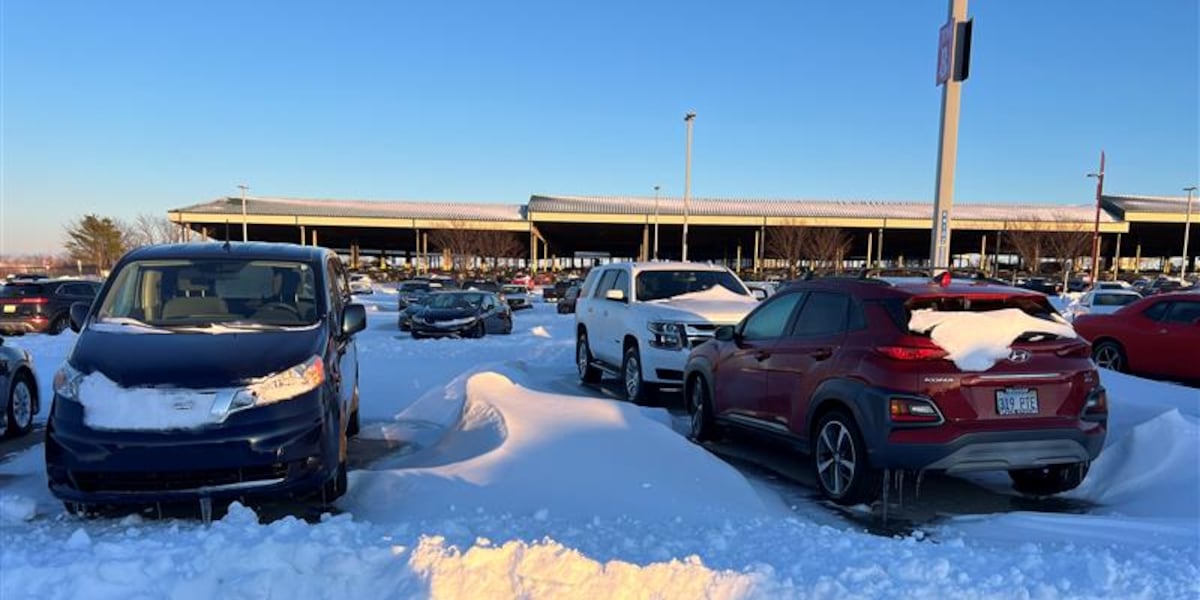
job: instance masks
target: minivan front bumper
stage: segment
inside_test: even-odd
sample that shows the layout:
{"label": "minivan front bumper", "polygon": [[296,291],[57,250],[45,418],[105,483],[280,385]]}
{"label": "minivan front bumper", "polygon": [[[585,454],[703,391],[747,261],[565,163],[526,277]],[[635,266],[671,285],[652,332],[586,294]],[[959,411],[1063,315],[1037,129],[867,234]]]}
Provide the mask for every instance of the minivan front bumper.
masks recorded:
{"label": "minivan front bumper", "polygon": [[94,504],[116,504],[185,501],[207,496],[216,499],[297,497],[314,493],[335,475],[342,453],[336,415],[327,407],[338,404],[322,402],[323,387],[296,398],[231,414],[223,423],[193,430],[155,431],[117,431],[92,429],[84,424],[82,404],[56,397],[46,432],[45,453],[49,490],[62,501]]}

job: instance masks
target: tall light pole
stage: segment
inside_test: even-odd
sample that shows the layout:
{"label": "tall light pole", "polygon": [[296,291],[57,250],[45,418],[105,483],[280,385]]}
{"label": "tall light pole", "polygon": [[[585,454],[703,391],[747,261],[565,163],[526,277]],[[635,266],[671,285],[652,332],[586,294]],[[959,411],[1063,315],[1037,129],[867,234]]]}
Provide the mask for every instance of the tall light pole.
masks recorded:
{"label": "tall light pole", "polygon": [[958,129],[962,83],[968,76],[971,30],[971,22],[967,20],[967,0],[949,0],[948,19],[939,31],[938,64],[935,82],[943,87],[934,205],[932,219],[930,253],[930,268],[935,271],[950,268],[951,228],[950,217],[953,205],[954,175],[956,164]]}
{"label": "tall light pole", "polygon": [[242,224],[243,234],[243,242],[248,241],[248,224],[246,200],[246,193],[250,188],[244,184],[239,184],[238,187],[241,193]]}
{"label": "tall light pole", "polygon": [[688,226],[690,207],[690,183],[691,161],[691,151],[693,132],[693,123],[696,116],[695,112],[689,112],[685,114],[686,134],[685,182],[683,199],[684,209],[684,213],[682,243],[682,261],[686,262],[688,259]]}
{"label": "tall light pole", "polygon": [[658,261],[659,243],[659,199],[660,186],[656,184],[653,188],[655,192],[654,232],[653,253],[653,259]]}
{"label": "tall light pole", "polygon": [[1099,268],[1100,235],[1099,234],[1100,224],[1101,202],[1103,191],[1103,184],[1105,173],[1105,154],[1102,149],[1100,160],[1100,167],[1098,173],[1090,173],[1086,176],[1097,178],[1097,183],[1095,201],[1096,202],[1095,219],[1092,240],[1092,252],[1091,281],[1094,286],[1098,280]]}
{"label": "tall light pole", "polygon": [[1197,190],[1197,186],[1192,186],[1182,189],[1188,193],[1185,216],[1185,227],[1182,253],[1183,259],[1183,263],[1181,271],[1181,278],[1186,277],[1188,268],[1190,263],[1189,256],[1189,243],[1190,221],[1193,193]]}

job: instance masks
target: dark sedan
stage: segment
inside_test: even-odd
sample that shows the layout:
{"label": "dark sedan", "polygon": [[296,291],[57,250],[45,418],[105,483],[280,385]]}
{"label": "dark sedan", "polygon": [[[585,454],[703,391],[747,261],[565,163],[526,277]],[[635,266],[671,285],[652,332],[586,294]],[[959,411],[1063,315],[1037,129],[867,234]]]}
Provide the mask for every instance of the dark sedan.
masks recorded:
{"label": "dark sedan", "polygon": [[354,335],[367,325],[364,306],[352,303],[346,274],[336,254],[326,249],[279,244],[224,244],[157,245],[132,251],[121,260],[95,303],[71,306],[71,325],[80,335],[54,381],[54,399],[46,429],[45,461],[50,491],[75,513],[94,505],[168,502],[206,498],[297,498],[329,503],[347,489],[347,438],[358,430],[358,363]]}
{"label": "dark sedan", "polygon": [[509,334],[513,331],[512,311],[495,293],[476,291],[455,291],[432,294],[423,309],[413,315],[411,322],[412,336],[417,339],[429,337],[463,337],[480,338],[489,333]]}
{"label": "dark sedan", "polygon": [[29,433],[33,427],[33,418],[40,406],[37,382],[32,359],[29,353],[20,349],[6,345],[0,338],[0,393],[4,393],[0,398],[0,437],[14,437]]}

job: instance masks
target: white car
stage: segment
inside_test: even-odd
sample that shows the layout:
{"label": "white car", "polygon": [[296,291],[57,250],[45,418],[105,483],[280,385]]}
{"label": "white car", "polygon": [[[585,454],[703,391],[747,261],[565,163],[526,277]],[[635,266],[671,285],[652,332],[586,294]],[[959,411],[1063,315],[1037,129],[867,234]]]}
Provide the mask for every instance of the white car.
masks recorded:
{"label": "white car", "polygon": [[532,298],[528,290],[525,286],[517,284],[506,284],[501,287],[501,296],[513,311],[533,308],[533,303]]}
{"label": "white car", "polygon": [[684,368],[691,348],[712,338],[718,326],[736,324],[757,306],[757,301],[739,278],[725,267],[696,263],[657,262],[653,263],[615,263],[594,268],[585,280],[576,304],[576,360],[580,379],[586,383],[598,383],[604,371],[620,376],[625,398],[632,402],[643,402],[659,387],[681,386]]}
{"label": "white car", "polygon": [[1091,291],[1084,294],[1077,300],[1066,307],[1066,317],[1072,321],[1079,316],[1085,314],[1112,314],[1124,306],[1141,299],[1141,295],[1132,290],[1112,289],[1102,289],[1095,291]]}
{"label": "white car", "polygon": [[365,274],[359,273],[354,273],[349,275],[349,285],[351,294],[373,294],[373,282],[372,278]]}

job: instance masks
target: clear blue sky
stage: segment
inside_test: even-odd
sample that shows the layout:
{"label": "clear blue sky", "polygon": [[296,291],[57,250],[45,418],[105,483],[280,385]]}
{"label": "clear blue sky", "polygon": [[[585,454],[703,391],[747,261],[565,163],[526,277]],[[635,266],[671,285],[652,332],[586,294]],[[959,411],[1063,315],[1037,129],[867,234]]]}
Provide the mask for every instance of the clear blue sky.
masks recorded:
{"label": "clear blue sky", "polygon": [[[129,218],[236,193],[235,184],[246,181],[257,195],[524,203],[530,193],[649,194],[656,183],[672,194],[682,193],[685,111],[696,110],[692,194],[711,196],[927,200],[932,198],[940,95],[934,80],[937,29],[946,17],[947,1],[767,2],[667,2],[611,0],[600,2],[125,2],[0,0],[3,116],[3,253],[58,249],[64,221],[87,211]],[[961,201],[1087,203],[1094,189],[1084,173],[1094,169],[1102,146],[1109,154],[1108,191],[1174,195],[1200,178],[1198,0],[973,0],[968,10],[976,20],[972,75],[964,87],[956,197]]]}

